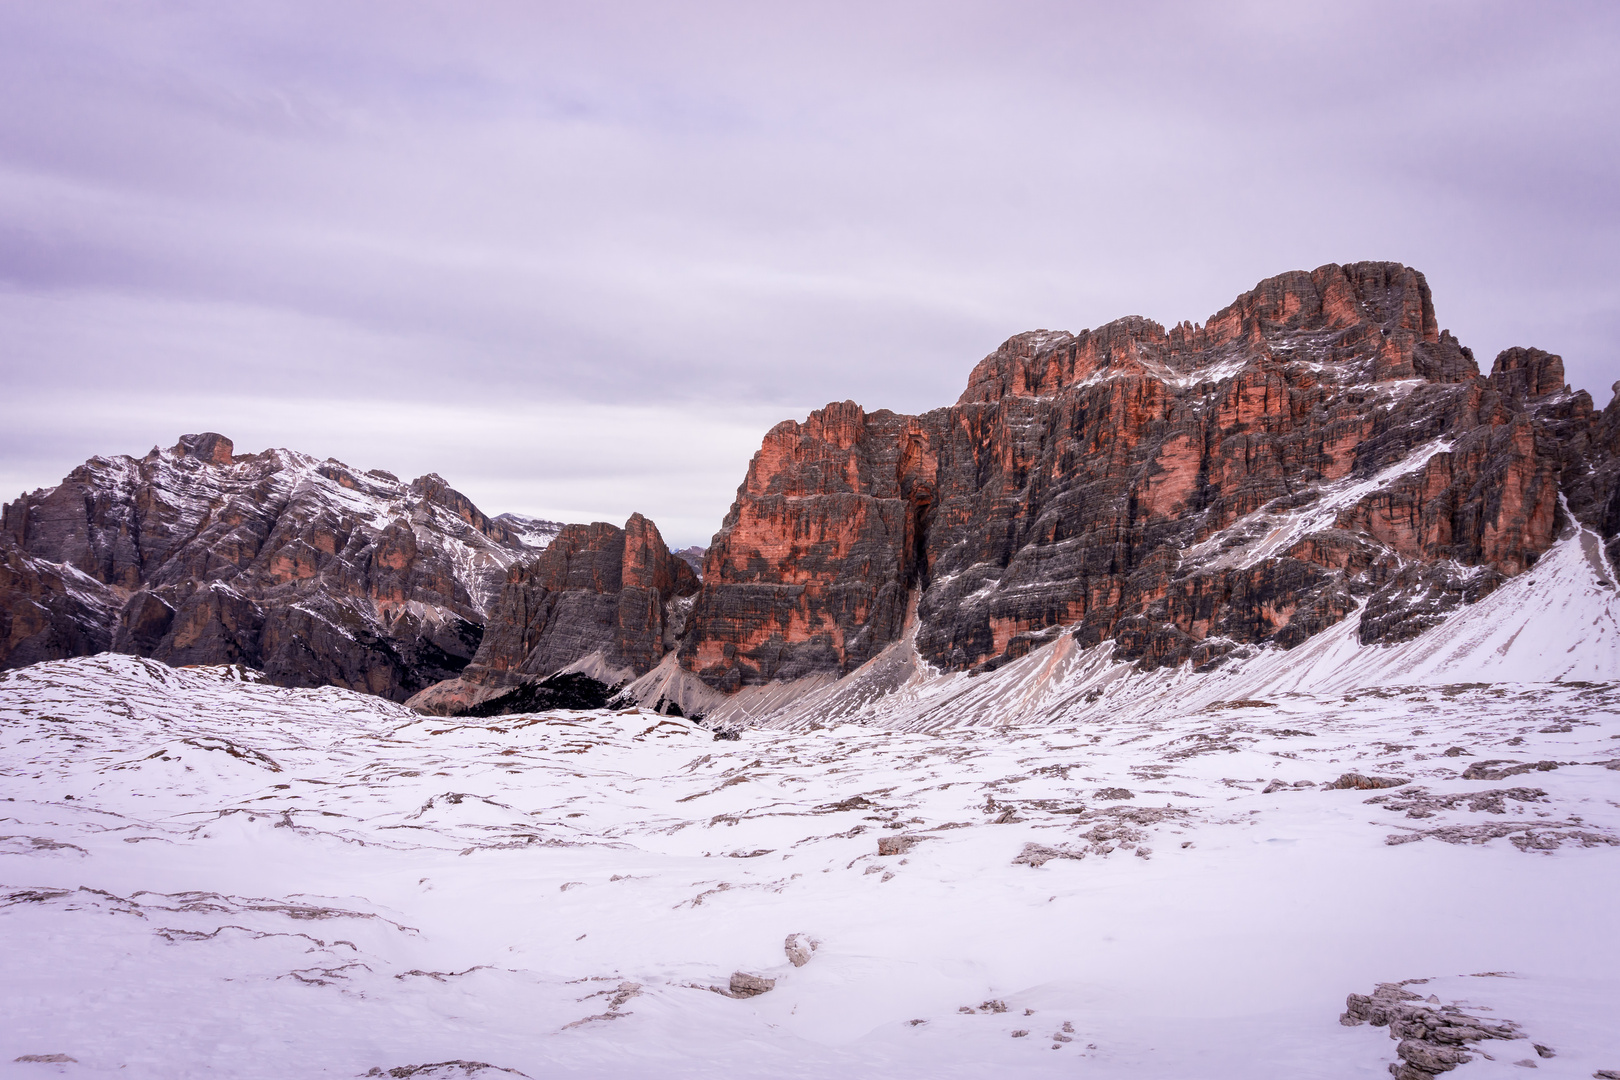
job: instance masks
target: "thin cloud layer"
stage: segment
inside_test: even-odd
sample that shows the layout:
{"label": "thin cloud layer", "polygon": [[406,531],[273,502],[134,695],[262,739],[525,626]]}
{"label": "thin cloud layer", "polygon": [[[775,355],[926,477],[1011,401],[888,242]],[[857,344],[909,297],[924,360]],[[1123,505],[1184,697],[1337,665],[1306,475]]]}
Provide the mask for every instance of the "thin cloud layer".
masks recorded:
{"label": "thin cloud layer", "polygon": [[[47,485],[85,456],[173,442],[175,421],[223,430],[247,449],[277,443],[404,472],[431,447],[436,469],[489,510],[617,520],[641,509],[682,543],[708,540],[767,424],[835,399],[916,411],[954,401],[972,363],[1012,333],[1038,327],[1081,329],[1127,314],[1201,321],[1263,276],[1331,261],[1394,258],[1426,271],[1444,323],[1487,363],[1501,347],[1529,343],[1563,353],[1572,381],[1605,403],[1619,370],[1620,273],[1615,267],[1620,17],[1610,5],[1137,5],[806,5],[793,12],[745,5],[109,4],[59,3],[0,9],[0,360],[11,395],[30,415],[0,431],[0,479]],[[577,416],[566,456],[516,432],[524,414],[539,427]],[[643,475],[617,469],[628,447],[666,447]]]}

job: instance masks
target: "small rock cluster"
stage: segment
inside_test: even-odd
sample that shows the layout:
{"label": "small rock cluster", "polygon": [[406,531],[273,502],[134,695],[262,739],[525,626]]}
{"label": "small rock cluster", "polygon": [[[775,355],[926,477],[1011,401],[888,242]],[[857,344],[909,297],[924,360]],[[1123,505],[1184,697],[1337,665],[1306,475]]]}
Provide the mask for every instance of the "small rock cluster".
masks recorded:
{"label": "small rock cluster", "polygon": [[[1420,979],[1396,983],[1380,983],[1371,995],[1351,993],[1346,999],[1346,1012],[1340,1016],[1341,1025],[1356,1026],[1365,1023],[1389,1027],[1390,1037],[1399,1041],[1396,1052],[1401,1060],[1388,1066],[1395,1080],[1426,1080],[1474,1059],[1470,1050],[1490,1057],[1473,1044],[1489,1040],[1513,1040],[1526,1038],[1512,1021],[1492,1021],[1469,1015],[1456,1006],[1443,1006],[1433,994],[1426,999],[1404,987],[1428,981]],[[1556,1056],[1550,1048],[1534,1044],[1535,1053],[1544,1058]]]}
{"label": "small rock cluster", "polygon": [[[1521,851],[1553,851],[1565,843],[1578,844],[1583,847],[1620,846],[1620,837],[1573,816],[1563,820],[1548,820],[1549,814],[1538,814],[1535,819],[1515,818],[1500,822],[1448,825],[1427,829],[1402,827],[1405,831],[1386,836],[1386,845],[1399,845],[1431,838],[1454,844],[1482,844],[1498,838],[1506,838]],[[1506,816],[1509,800],[1522,804],[1546,802],[1547,792],[1539,788],[1501,788],[1472,793],[1432,794],[1424,787],[1414,787],[1392,795],[1375,796],[1365,802],[1396,812],[1404,811],[1408,818],[1423,819],[1464,806],[1471,812]]]}
{"label": "small rock cluster", "polygon": [[999,1014],[1008,1012],[1008,1007],[1004,1001],[999,999],[991,999],[983,1002],[976,1009],[972,1006],[962,1006],[957,1011],[962,1014],[984,1013],[991,1014]]}
{"label": "small rock cluster", "polygon": [[753,997],[771,991],[775,985],[775,980],[738,971],[732,974],[729,981],[729,996],[737,998]]}
{"label": "small rock cluster", "polygon": [[784,943],[784,950],[787,957],[794,967],[802,967],[809,962],[814,952],[818,949],[820,944],[819,940],[802,933],[794,933],[787,936]]}
{"label": "small rock cluster", "polygon": [[[733,998],[749,998],[773,991],[776,979],[739,971],[731,974],[727,989],[711,988],[724,995]],[[821,944],[820,940],[803,933],[788,934],[784,942],[784,954],[796,969],[808,963]]]}
{"label": "small rock cluster", "polygon": [[1091,826],[1076,836],[1084,844],[1068,845],[1048,845],[1026,843],[1012,864],[1038,867],[1054,859],[1084,859],[1087,855],[1106,856],[1118,851],[1128,852],[1144,859],[1151,859],[1154,850],[1146,843],[1154,826],[1187,818],[1187,810],[1169,806],[1161,807],[1117,806],[1097,809],[1061,810],[1056,812],[1074,814],[1076,824]]}
{"label": "small rock cluster", "polygon": [[1551,771],[1560,767],[1560,762],[1545,760],[1532,763],[1525,763],[1502,759],[1481,760],[1469,765],[1462,774],[1462,779],[1496,781],[1535,771]]}
{"label": "small rock cluster", "polygon": [[[986,1014],[994,1015],[1008,1013],[1009,1009],[1005,1001],[998,999],[991,999],[983,1002],[978,1006],[965,1005],[958,1008],[958,1013],[963,1015]],[[1072,1021],[1064,1020],[1059,1030],[1053,1032],[1051,1036],[1051,1050],[1061,1050],[1064,1044],[1074,1042],[1076,1030]],[[1031,1035],[1033,1029],[1022,1028],[1013,1030],[1009,1033],[1011,1038],[1025,1038]],[[911,1027],[927,1023],[928,1021],[919,1019],[910,1021]],[[1025,1008],[1023,1015],[1027,1017],[1035,1015],[1034,1008]],[[1096,1050],[1096,1044],[1087,1044],[1087,1049]]]}
{"label": "small rock cluster", "polygon": [[607,1009],[601,1013],[584,1017],[563,1026],[563,1031],[596,1022],[617,1020],[634,1014],[623,1011],[623,1006],[642,993],[643,985],[632,981],[620,981],[615,989],[598,991],[579,1000],[584,1001],[600,997],[608,997]]}
{"label": "small rock cluster", "polygon": [[1506,800],[1524,803],[1545,801],[1548,792],[1539,788],[1510,788],[1439,795],[1433,794],[1423,787],[1415,787],[1392,795],[1376,796],[1365,801],[1370,805],[1381,805],[1391,811],[1405,811],[1407,817],[1417,819],[1432,817],[1439,812],[1454,810],[1465,803],[1470,812],[1483,812],[1500,815],[1507,812]]}
{"label": "small rock cluster", "polygon": [[485,1062],[457,1059],[436,1063],[400,1066],[385,1070],[380,1067],[374,1067],[366,1073],[365,1077],[386,1077],[392,1080],[412,1080],[416,1078],[423,1080],[450,1080],[454,1077],[470,1077],[480,1072],[487,1070],[519,1076],[527,1076],[517,1070],[492,1065]]}
{"label": "small rock cluster", "polygon": [[1013,860],[1013,865],[1027,865],[1033,868],[1037,868],[1054,859],[1084,859],[1085,852],[1062,847],[1054,847],[1030,842],[1025,844],[1020,852]]}
{"label": "small rock cluster", "polygon": [[1409,779],[1385,777],[1371,777],[1352,772],[1346,772],[1335,781],[1324,786],[1328,790],[1369,790],[1398,787],[1410,783]]}

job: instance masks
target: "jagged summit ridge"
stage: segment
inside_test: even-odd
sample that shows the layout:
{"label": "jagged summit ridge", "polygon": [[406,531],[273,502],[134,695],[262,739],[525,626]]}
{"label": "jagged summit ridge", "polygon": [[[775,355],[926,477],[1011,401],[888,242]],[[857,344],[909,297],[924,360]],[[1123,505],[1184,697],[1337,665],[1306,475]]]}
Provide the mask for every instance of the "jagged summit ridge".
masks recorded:
{"label": "jagged summit ridge", "polygon": [[1184,322],[1170,329],[1142,316],[1129,316],[1078,334],[1043,329],[1016,335],[976,366],[957,405],[989,401],[1006,396],[1050,396],[1092,380],[1144,374],[1179,387],[1220,382],[1259,356],[1286,357],[1308,356],[1332,368],[1339,380],[1374,382],[1414,377],[1451,383],[1479,375],[1472,353],[1437,327],[1429,286],[1421,273],[1393,263],[1360,263],[1347,266],[1328,265],[1308,274],[1299,270],[1266,280],[1200,325]]}
{"label": "jagged summit ridge", "polygon": [[149,655],[177,664],[243,662],[298,686],[330,682],[395,698],[460,670],[480,640],[482,620],[508,565],[522,552],[506,525],[492,520],[435,474],[404,483],[380,469],[363,474],[338,463],[279,448],[240,456],[224,435],[184,435],[171,449],[155,449],[143,457],[93,457],[54,488],[22,496],[4,510],[5,620],[2,661],[9,665],[105,649]]}
{"label": "jagged summit ridge", "polygon": [[197,434],[140,458],[93,458],[63,482],[6,506],[0,538],[0,666],[116,648],[178,663],[243,661],[292,684],[336,683],[453,713],[572,674],[616,686],[642,701],[757,719],[864,670],[868,689],[913,672],[986,674],[1064,642],[1147,672],[1186,665],[1202,673],[1348,625],[1359,647],[1415,640],[1531,568],[1573,527],[1610,563],[1620,554],[1620,399],[1599,413],[1586,393],[1566,387],[1561,358],[1536,348],[1505,349],[1484,376],[1471,352],[1440,326],[1424,275],[1397,263],[1350,263],[1266,279],[1200,325],[1128,317],[1082,333],[1042,330],[1016,335],[973,367],[958,403],[913,417],[841,401],[768,431],[711,546],[672,554],[648,519],[569,526],[506,514],[491,519],[434,473],[409,482],[284,450],[239,456],[223,435]]}
{"label": "jagged summit ridge", "polygon": [[1620,410],[1595,413],[1589,396],[1564,387],[1561,359],[1538,350],[1507,350],[1484,377],[1470,352],[1439,326],[1428,284],[1419,272],[1395,263],[1360,263],[1281,275],[1260,283],[1200,326],[1127,318],[1078,334],[1042,330],[1015,336],[976,366],[957,405],[912,417],[841,402],[769,431],[711,548],[678,665],[713,690],[846,674],[875,659],[912,625],[920,659],[942,670],[990,670],[1064,633],[1148,667],[1189,662],[1202,669],[1255,645],[1296,645],[1358,611],[1362,642],[1408,640],[1532,565],[1558,533],[1560,486],[1568,488],[1570,511],[1613,543],[1620,520],[1613,467]]}

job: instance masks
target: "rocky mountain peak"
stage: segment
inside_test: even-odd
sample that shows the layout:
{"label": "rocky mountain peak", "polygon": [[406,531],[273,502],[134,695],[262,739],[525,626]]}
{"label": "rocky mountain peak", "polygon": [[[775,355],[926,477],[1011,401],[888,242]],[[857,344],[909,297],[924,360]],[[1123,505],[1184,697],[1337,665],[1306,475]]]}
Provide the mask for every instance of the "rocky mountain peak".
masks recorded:
{"label": "rocky mountain peak", "polygon": [[1471,352],[1440,326],[1424,275],[1398,263],[1358,262],[1266,278],[1201,324],[1129,316],[1080,333],[1042,329],[1012,336],[973,368],[957,404],[913,417],[841,400],[767,432],[710,547],[672,553],[649,518],[570,525],[506,514],[492,519],[435,473],[410,481],[280,449],[239,456],[224,435],[190,435],[143,458],[92,458],[58,485],[7,504],[0,533],[0,665],[113,648],[179,663],[242,661],[291,684],[337,683],[448,712],[485,706],[557,676],[623,683],[688,710],[750,686],[819,686],[864,668],[983,674],[1065,640],[1080,650],[1107,642],[1114,660],[1209,670],[1270,648],[1290,649],[1350,617],[1361,644],[1410,641],[1533,566],[1574,518],[1620,555],[1620,396],[1600,413],[1585,392],[1568,390],[1560,357],[1531,347],[1504,350],[1484,377]]}
{"label": "rocky mountain peak", "polygon": [[[400,699],[459,672],[477,651],[488,614],[514,564],[544,549],[558,524],[510,515],[492,519],[435,473],[404,484],[387,471],[357,472],[341,462],[278,449],[239,457],[226,436],[206,433],[182,436],[170,450],[155,450],[144,457],[91,458],[55,488],[32,492],[5,506],[0,537],[0,667],[105,650],[139,653],[177,664],[239,662],[263,669],[272,680],[292,685],[336,684]],[[656,528],[642,518],[638,539],[642,564],[655,566]]]}
{"label": "rocky mountain peak", "polygon": [[958,405],[992,402],[1007,397],[1050,397],[1078,385],[1111,378],[1151,377],[1175,388],[1214,384],[1250,366],[1306,360],[1319,365],[1322,377],[1345,383],[1374,383],[1416,378],[1434,382],[1456,382],[1479,374],[1471,354],[1437,326],[1430,290],[1422,274],[1396,263],[1358,263],[1345,266],[1330,264],[1311,272],[1295,271],[1263,281],[1202,324],[1182,323],[1167,332],[1160,324],[1137,315],[1076,334],[1044,330],[1015,335],[973,369]]}
{"label": "rocky mountain peak", "polygon": [[1239,337],[1247,326],[1270,331],[1342,330],[1364,322],[1391,333],[1402,332],[1432,344],[1440,335],[1430,289],[1423,273],[1394,262],[1361,262],[1346,265],[1328,264],[1309,272],[1293,271],[1264,280],[1210,319],[1210,326],[1223,328],[1216,333]]}
{"label": "rocky mountain peak", "polygon": [[1562,357],[1539,349],[1515,347],[1503,351],[1495,358],[1489,379],[1504,394],[1518,401],[1567,391]]}
{"label": "rocky mountain peak", "polygon": [[205,463],[226,466],[233,464],[233,454],[234,446],[231,440],[220,434],[209,432],[206,433],[182,435],[170,452],[173,456],[194,459]]}
{"label": "rocky mountain peak", "polygon": [[1044,330],[1015,335],[977,365],[956,405],[919,416],[866,412],[853,402],[838,403],[768,433],[706,558],[704,578],[680,652],[680,666],[714,690],[852,672],[909,634],[922,661],[941,670],[989,670],[1065,633],[1151,667],[1188,661],[1204,668],[1263,645],[1294,646],[1360,608],[1363,641],[1406,640],[1534,563],[1556,535],[1561,482],[1570,481],[1574,512],[1600,518],[1608,505],[1607,428],[1575,400],[1547,396],[1562,385],[1561,361],[1537,350],[1508,350],[1484,379],[1471,352],[1440,327],[1424,275],[1397,263],[1364,262],[1286,273],[1261,282],[1202,324],[1162,325],[1134,315],[1079,334]]}
{"label": "rocky mountain peak", "polygon": [[435,713],[460,713],[566,670],[578,670],[606,685],[615,685],[651,671],[674,648],[685,628],[692,597],[699,589],[699,578],[685,561],[670,552],[654,522],[637,512],[621,528],[605,522],[565,525],[540,555],[512,566],[476,656],[460,675],[410,698],[412,707]]}

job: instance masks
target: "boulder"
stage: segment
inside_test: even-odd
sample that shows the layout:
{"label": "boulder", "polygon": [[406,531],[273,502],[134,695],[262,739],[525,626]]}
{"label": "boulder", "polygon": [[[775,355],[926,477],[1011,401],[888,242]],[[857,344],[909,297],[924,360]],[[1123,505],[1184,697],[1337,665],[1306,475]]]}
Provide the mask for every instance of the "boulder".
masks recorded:
{"label": "boulder", "polygon": [[801,933],[795,933],[787,936],[784,943],[784,950],[789,961],[796,967],[801,967],[808,963],[812,956],[819,946],[819,942],[815,939]]}
{"label": "boulder", "polygon": [[735,997],[753,997],[774,990],[775,980],[742,972],[736,972],[730,977],[729,986],[730,994]]}

